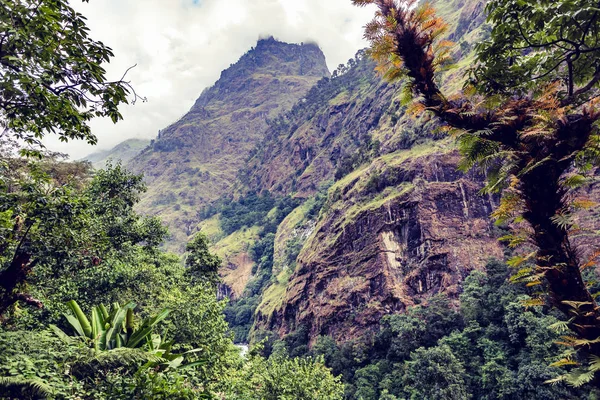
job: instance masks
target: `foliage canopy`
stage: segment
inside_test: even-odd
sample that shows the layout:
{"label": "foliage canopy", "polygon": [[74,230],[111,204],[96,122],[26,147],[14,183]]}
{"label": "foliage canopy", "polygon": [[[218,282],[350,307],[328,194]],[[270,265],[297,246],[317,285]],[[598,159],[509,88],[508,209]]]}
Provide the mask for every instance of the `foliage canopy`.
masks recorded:
{"label": "foliage canopy", "polygon": [[137,96],[129,82],[122,80],[108,81],[104,67],[113,56],[112,50],[101,42],[90,39],[85,17],[73,9],[66,0],[46,0],[35,2],[28,0],[1,0],[0,5],[0,62],[0,116],[2,135],[9,134],[33,146],[33,153],[41,144],[41,139],[48,134],[57,134],[60,140],[82,139],[93,145],[98,141],[90,129],[89,122],[96,117],[107,117],[116,122],[122,119],[118,106],[137,100]]}

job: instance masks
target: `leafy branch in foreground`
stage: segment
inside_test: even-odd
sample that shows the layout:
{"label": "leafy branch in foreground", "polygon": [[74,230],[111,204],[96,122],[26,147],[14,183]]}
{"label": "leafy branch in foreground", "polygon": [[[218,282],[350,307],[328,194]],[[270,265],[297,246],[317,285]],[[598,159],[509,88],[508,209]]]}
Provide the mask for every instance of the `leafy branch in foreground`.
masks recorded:
{"label": "leafy branch in foreground", "polygon": [[[85,17],[73,9],[66,0],[0,0],[0,86],[0,136],[9,134],[36,148],[42,147],[41,139],[48,134],[57,134],[60,140],[82,139],[93,145],[98,141],[87,123],[95,117],[107,117],[116,122],[123,118],[118,106],[140,99],[131,84],[125,80],[128,69],[121,79],[112,82],[107,79],[103,64],[108,63],[114,55],[111,49],[99,41],[90,39]],[[23,152],[37,154],[37,150]]]}
{"label": "leafy branch in foreground", "polygon": [[130,250],[136,249],[149,254],[153,254],[166,235],[166,230],[157,218],[142,217],[132,209],[145,189],[141,176],[131,174],[119,165],[109,166],[105,170],[97,171],[92,179],[89,167],[81,163],[68,163],[52,160],[36,163],[10,159],[5,165],[0,161],[0,316],[13,309],[17,302],[40,308],[44,305],[32,294],[31,285],[39,278],[46,284],[56,281],[58,277],[79,273],[86,268],[97,268],[108,258],[125,259]]}

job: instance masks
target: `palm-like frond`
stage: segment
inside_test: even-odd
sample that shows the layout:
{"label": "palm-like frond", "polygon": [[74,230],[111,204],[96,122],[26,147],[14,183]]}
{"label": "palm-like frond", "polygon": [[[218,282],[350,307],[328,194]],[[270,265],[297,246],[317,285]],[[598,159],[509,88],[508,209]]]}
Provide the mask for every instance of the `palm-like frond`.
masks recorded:
{"label": "palm-like frond", "polygon": [[569,331],[570,330],[569,325],[572,321],[572,319],[571,319],[567,321],[558,321],[555,323],[550,325],[549,327],[553,332],[561,334]]}

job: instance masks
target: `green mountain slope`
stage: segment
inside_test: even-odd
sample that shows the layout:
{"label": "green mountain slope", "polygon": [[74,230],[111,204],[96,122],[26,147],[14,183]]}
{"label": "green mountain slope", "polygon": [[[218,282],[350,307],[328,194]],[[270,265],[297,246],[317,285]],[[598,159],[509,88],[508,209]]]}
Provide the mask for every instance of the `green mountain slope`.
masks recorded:
{"label": "green mountain slope", "polygon": [[[463,280],[471,271],[483,268],[489,256],[502,257],[502,250],[488,216],[497,200],[478,196],[483,176],[457,173],[458,155],[449,141],[439,141],[444,135],[427,115],[409,116],[400,101],[400,85],[386,84],[373,70],[375,65],[360,51],[356,58],[330,78],[322,80],[289,112],[272,121],[263,141],[253,153],[239,185],[255,192],[266,190],[281,196],[288,195],[311,202],[326,197],[319,213],[306,213],[306,205],[301,206],[280,225],[275,236],[271,280],[266,284],[253,318],[255,335],[265,330],[284,336],[302,329],[313,340],[319,335],[331,335],[341,341],[350,340],[378,327],[382,316],[422,303],[441,292],[456,300]],[[445,73],[443,84],[450,89],[461,89],[473,46],[484,34],[482,1],[440,2],[441,12],[451,24],[449,34],[457,43],[454,55],[462,61]],[[251,276],[243,279],[253,286]],[[227,276],[237,275],[227,270]]]}
{"label": "green mountain slope", "polygon": [[263,137],[267,126],[266,121],[291,108],[321,78],[329,75],[323,54],[316,44],[286,44],[270,38],[259,42],[235,64],[223,72],[214,86],[205,90],[188,113],[178,121],[160,132],[154,143],[131,161],[128,166],[134,171],[144,173],[149,189],[142,199],[140,209],[147,213],[160,216],[168,225],[172,234],[171,249],[181,251],[190,234],[194,233],[198,220],[196,215],[200,207],[232,192],[232,187],[250,152]]}
{"label": "green mountain slope", "polygon": [[[146,212],[160,216],[171,226],[173,248],[180,250],[189,236],[199,229],[208,234],[224,261],[222,293],[240,301],[232,306],[230,323],[245,333],[251,324],[255,333],[268,329],[285,336],[303,328],[312,339],[324,333],[340,340],[349,340],[377,327],[380,317],[425,301],[441,292],[456,299],[463,279],[470,271],[483,268],[488,255],[502,255],[488,216],[496,200],[477,196],[483,177],[456,173],[458,155],[428,115],[410,116],[400,101],[400,85],[385,83],[374,71],[374,64],[362,51],[329,78],[321,51],[314,45],[287,45],[271,39],[262,41],[222,75],[220,81],[204,92],[190,111],[179,121],[162,131],[156,141],[128,164],[135,171],[144,172],[150,189],[139,206]],[[445,87],[460,89],[474,44],[484,35],[482,1],[463,1],[437,1],[440,11],[451,24],[449,35],[456,41],[455,56],[462,61],[444,75]],[[265,218],[264,205],[253,203],[255,194],[268,192],[277,199],[291,198],[300,206],[284,220],[275,207]],[[232,229],[223,229],[233,221],[247,221]],[[232,210],[241,210],[248,215],[221,215]],[[206,205],[212,205],[214,212],[206,212]]]}

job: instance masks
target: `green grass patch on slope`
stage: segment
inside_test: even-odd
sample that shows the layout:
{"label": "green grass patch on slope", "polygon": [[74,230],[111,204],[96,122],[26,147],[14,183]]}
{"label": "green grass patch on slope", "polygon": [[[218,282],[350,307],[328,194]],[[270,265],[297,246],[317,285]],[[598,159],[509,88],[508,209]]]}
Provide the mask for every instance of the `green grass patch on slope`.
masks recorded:
{"label": "green grass patch on slope", "polygon": [[261,228],[257,226],[254,226],[250,228],[243,228],[220,240],[213,246],[214,252],[220,257],[225,260],[227,260],[231,257],[239,254],[248,250],[253,243],[258,240]]}

